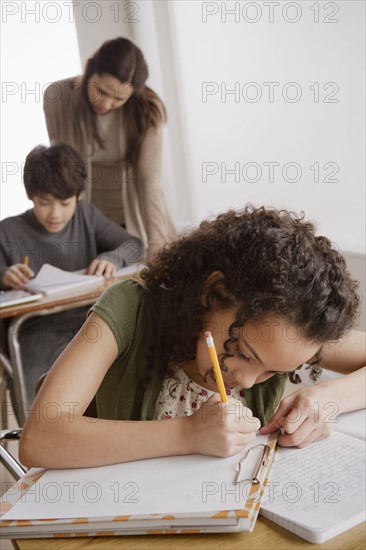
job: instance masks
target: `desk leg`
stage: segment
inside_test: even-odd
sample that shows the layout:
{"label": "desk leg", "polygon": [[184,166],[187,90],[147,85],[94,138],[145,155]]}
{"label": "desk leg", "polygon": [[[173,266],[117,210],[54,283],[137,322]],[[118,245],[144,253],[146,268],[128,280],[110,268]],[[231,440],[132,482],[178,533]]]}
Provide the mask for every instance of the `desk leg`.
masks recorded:
{"label": "desk leg", "polygon": [[5,430],[8,426],[8,405],[6,391],[7,393],[7,379],[9,378],[13,381],[13,369],[11,364],[7,356],[0,350],[0,369],[2,369],[2,373],[0,375],[3,379],[3,388],[0,380],[0,391],[3,393],[0,397],[1,407],[1,411],[0,416],[1,420],[1,424],[0,428]]}
{"label": "desk leg", "polygon": [[13,385],[15,401],[14,406],[14,411],[20,427],[22,427],[26,419],[28,407],[28,399],[24,376],[22,360],[19,339],[20,330],[24,322],[29,318],[34,317],[33,312],[13,319],[10,324],[8,331],[8,344],[10,360],[13,368]]}

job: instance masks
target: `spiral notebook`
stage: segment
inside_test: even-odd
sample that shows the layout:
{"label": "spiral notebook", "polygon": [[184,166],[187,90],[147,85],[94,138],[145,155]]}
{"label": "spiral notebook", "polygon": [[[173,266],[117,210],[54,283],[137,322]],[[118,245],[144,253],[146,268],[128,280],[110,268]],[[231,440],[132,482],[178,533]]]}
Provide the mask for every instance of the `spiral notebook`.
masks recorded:
{"label": "spiral notebook", "polygon": [[94,468],[58,470],[31,470],[2,497],[0,526],[3,537],[18,538],[34,538],[66,535],[73,536],[121,535],[163,533],[170,534],[251,531],[255,523],[264,489],[273,460],[276,436],[259,436],[241,454],[226,458],[198,455],[179,456],[142,460]]}
{"label": "spiral notebook", "polygon": [[310,542],[320,544],[365,521],[366,453],[365,437],[366,429],[366,411],[362,410],[340,415],[334,418],[336,403],[328,403],[328,421],[333,422],[334,431],[331,437],[313,444],[303,449],[277,447],[275,461],[262,503],[260,514]]}

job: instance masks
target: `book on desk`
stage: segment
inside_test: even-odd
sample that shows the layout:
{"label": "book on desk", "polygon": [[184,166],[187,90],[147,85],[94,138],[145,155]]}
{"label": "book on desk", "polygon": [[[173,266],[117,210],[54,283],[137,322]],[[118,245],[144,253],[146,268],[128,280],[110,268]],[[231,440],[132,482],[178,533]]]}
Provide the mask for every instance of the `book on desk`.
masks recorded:
{"label": "book on desk", "polygon": [[[254,527],[258,513],[312,543],[321,543],[361,523],[365,518],[365,410],[338,416],[332,437],[302,449],[276,447],[276,435],[258,436],[250,445],[254,451],[248,454],[248,448],[234,457],[222,458],[197,455],[157,458],[94,468],[59,470],[31,470],[2,497],[0,527],[4,537],[19,538],[49,537],[65,535],[71,536],[205,533],[251,531]],[[267,444],[270,451],[263,462],[261,447]],[[258,483],[252,482],[259,465]]]}
{"label": "book on desk", "polygon": [[69,272],[55,267],[49,264],[44,264],[34,278],[30,280],[25,289],[35,292],[42,293],[47,296],[56,296],[67,293],[71,291],[84,290],[86,291],[101,284],[104,280],[104,276],[87,275],[82,272]]}
{"label": "book on desk", "polygon": [[93,468],[58,470],[31,470],[2,497],[0,526],[3,536],[13,538],[34,538],[67,535],[108,535],[204,533],[249,531],[253,529],[258,513],[260,500],[263,495],[265,481],[268,477],[273,460],[276,435],[257,437],[255,441],[238,455],[226,458],[199,455],[177,456],[143,460]]}
{"label": "book on desk", "polygon": [[20,289],[15,289],[13,290],[1,291],[0,296],[0,308],[8,307],[29,302],[32,302],[41,299],[43,295],[42,293],[32,292]]}
{"label": "book on desk", "polygon": [[[30,280],[24,289],[15,290],[1,291],[0,298],[0,308],[21,304],[41,299],[43,296],[54,297],[59,297],[68,294],[78,292],[86,292],[96,287],[105,281],[104,276],[86,275],[83,270],[75,272],[69,272],[55,267],[49,264],[44,264],[36,276]],[[142,268],[142,264],[133,264],[117,271],[114,277],[134,274]]]}

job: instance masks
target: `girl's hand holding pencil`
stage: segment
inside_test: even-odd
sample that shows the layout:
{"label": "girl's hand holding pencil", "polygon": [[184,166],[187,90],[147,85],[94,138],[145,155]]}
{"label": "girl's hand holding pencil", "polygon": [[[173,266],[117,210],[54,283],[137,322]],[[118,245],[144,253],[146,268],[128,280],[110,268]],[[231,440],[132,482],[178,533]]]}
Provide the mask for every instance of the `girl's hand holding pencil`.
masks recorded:
{"label": "girl's hand holding pencil", "polygon": [[225,403],[221,401],[220,395],[215,393],[203,404],[198,412],[186,419],[190,423],[190,435],[192,446],[191,453],[210,455],[225,457],[237,454],[250,442],[255,438],[256,432],[260,427],[260,421],[252,415],[252,411],[246,407],[238,400],[231,399]]}
{"label": "girl's hand holding pencil", "polygon": [[239,453],[247,444],[255,438],[256,432],[260,427],[260,421],[252,415],[252,411],[239,401],[234,399],[228,400],[211,332],[207,331],[205,335],[206,341],[218,388],[220,394],[215,394],[205,402],[197,413],[190,417],[193,427],[195,450],[191,452],[225,457]]}

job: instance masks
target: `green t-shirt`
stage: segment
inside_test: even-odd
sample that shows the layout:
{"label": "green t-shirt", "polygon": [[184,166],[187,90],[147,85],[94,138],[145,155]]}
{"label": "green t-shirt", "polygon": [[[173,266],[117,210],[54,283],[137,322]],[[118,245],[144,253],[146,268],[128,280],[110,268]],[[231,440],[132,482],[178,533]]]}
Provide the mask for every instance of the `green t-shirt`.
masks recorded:
{"label": "green t-shirt", "polygon": [[[112,331],[118,346],[119,355],[105,376],[96,396],[98,417],[117,420],[151,420],[154,416],[156,403],[163,381],[163,375],[159,373],[159,353],[152,345],[158,341],[163,331],[167,331],[172,324],[174,303],[171,292],[162,288],[154,294],[138,281],[126,280],[114,284],[106,290],[91,310],[97,313],[108,325]],[[262,425],[268,422],[276,409],[284,391],[287,375],[273,377],[262,383],[245,390],[245,403],[260,420]],[[148,384],[144,383],[147,377],[149,380]]]}

